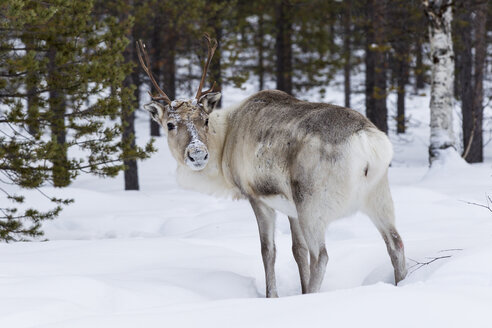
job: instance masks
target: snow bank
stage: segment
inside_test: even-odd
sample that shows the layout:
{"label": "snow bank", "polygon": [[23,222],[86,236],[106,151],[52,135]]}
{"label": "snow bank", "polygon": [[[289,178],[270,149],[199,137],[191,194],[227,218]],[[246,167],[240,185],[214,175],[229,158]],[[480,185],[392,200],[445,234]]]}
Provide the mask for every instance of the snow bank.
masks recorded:
{"label": "snow bank", "polygon": [[[0,327],[7,327],[355,327],[490,327],[490,311],[492,304],[492,214],[485,209],[464,202],[485,203],[485,194],[492,194],[491,164],[467,165],[451,153],[444,166],[427,169],[428,113],[420,107],[428,98],[415,96],[409,102],[410,128],[404,136],[390,135],[395,147],[395,158],[390,169],[390,179],[397,215],[397,225],[405,244],[410,274],[398,287],[392,286],[393,270],[382,239],[367,217],[360,214],[335,222],[326,231],[327,248],[330,258],[321,292],[314,295],[301,295],[297,268],[291,253],[291,241],[287,217],[279,215],[276,234],[277,246],[277,278],[280,299],[264,299],[265,282],[255,219],[248,203],[222,200],[180,189],[175,182],[174,163],[162,138],[157,141],[160,151],[151,159],[139,165],[142,191],[124,193],[122,178],[107,181],[85,176],[63,191],[63,196],[76,198],[76,203],[64,210],[60,218],[44,225],[49,242],[0,244]],[[139,115],[137,129],[142,143],[147,138],[148,116]],[[47,194],[59,192],[45,187]]]}

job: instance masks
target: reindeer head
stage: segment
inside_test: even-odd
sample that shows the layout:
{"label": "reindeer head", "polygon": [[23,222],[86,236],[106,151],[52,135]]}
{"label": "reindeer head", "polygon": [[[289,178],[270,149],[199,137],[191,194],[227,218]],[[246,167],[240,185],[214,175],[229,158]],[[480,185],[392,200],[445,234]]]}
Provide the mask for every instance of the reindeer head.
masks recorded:
{"label": "reindeer head", "polygon": [[[151,114],[153,119],[162,125],[167,134],[168,144],[172,154],[178,162],[187,166],[192,170],[198,171],[204,169],[208,162],[209,156],[209,152],[207,146],[207,142],[209,114],[213,111],[221,96],[220,92],[213,92],[215,85],[215,81],[210,89],[203,91],[202,90],[209,64],[217,46],[217,41],[204,34],[208,44],[208,57],[202,75],[200,84],[195,98],[191,100],[177,100],[171,101],[158,85],[153,76],[150,70],[150,62],[145,47],[141,41],[137,42],[138,57],[143,68],[149,77],[153,85],[159,92],[160,96],[151,96],[152,101],[143,107]],[[165,104],[158,102],[162,100]]]}

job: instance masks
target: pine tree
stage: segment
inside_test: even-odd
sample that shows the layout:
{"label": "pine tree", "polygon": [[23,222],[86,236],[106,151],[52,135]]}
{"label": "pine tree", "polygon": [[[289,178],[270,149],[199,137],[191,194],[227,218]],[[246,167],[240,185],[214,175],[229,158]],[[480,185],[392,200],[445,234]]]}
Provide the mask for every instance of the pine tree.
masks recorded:
{"label": "pine tree", "polygon": [[40,125],[38,121],[40,107],[46,105],[46,101],[39,96],[41,85],[37,75],[43,64],[37,51],[38,45],[29,33],[24,33],[28,28],[44,26],[56,14],[56,8],[49,6],[42,6],[30,5],[22,1],[11,0],[0,4],[0,12],[4,13],[0,18],[1,37],[0,42],[0,106],[0,166],[1,177],[0,182],[0,240],[6,241],[21,240],[38,237],[43,234],[40,230],[42,221],[54,218],[61,210],[62,199],[51,199],[58,204],[54,209],[46,211],[39,211],[33,208],[26,208],[22,204],[25,200],[24,196],[17,194],[11,184],[26,188],[36,188],[50,178],[49,169],[43,162],[46,158],[46,154],[49,150],[45,142],[40,141]]}
{"label": "pine tree", "polygon": [[265,0],[245,1],[247,0],[238,0],[238,6],[233,21],[230,25],[237,37],[229,43],[229,49],[235,48],[235,61],[228,66],[233,68],[235,72],[234,76],[239,78],[233,81],[236,85],[240,85],[250,76],[256,76],[257,90],[265,90],[267,82],[273,79],[275,68],[273,59],[274,51],[267,42],[273,34],[274,25],[271,13],[272,5],[271,1]]}
{"label": "pine tree", "polygon": [[422,28],[418,23],[422,15],[422,9],[420,6],[420,2],[403,0],[394,0],[388,8],[387,22],[386,31],[391,48],[389,53],[390,59],[392,76],[390,89],[396,90],[397,96],[396,121],[396,133],[404,133],[406,130],[406,117],[405,108],[406,86],[409,82],[410,66],[412,59],[411,45]]}
{"label": "pine tree", "polygon": [[342,67],[344,58],[339,53],[341,48],[335,41],[335,27],[342,5],[334,1],[323,1],[277,0],[273,1],[258,0],[249,2],[239,2],[240,6],[239,14],[240,22],[235,26],[240,26],[241,52],[250,53],[250,57],[244,55],[238,65],[243,62],[250,74],[258,76],[259,89],[264,89],[266,80],[273,79],[276,83],[276,88],[292,94],[311,90],[315,87],[321,87],[319,92],[324,93],[323,86],[331,82],[334,73]]}
{"label": "pine tree", "polygon": [[[197,72],[201,72],[198,68],[199,64],[196,55],[204,55],[197,49],[204,31],[210,32],[206,20],[214,12],[213,8],[206,8],[206,0],[174,0],[165,2],[157,0],[140,0],[139,5],[134,7],[135,15],[135,26],[133,30],[134,39],[142,39],[148,46],[148,50],[151,61],[153,74],[157,82],[171,99],[179,98],[178,91],[192,93],[195,86],[193,82],[199,79]],[[136,71],[140,84],[145,83],[150,84],[147,77],[141,69],[136,56],[133,61],[137,66]],[[149,118],[151,135],[160,136],[160,127],[156,122]],[[190,72],[177,74],[180,69]],[[182,60],[178,64],[178,58]]]}
{"label": "pine tree", "polygon": [[387,69],[387,62],[386,57],[388,49],[386,31],[385,27],[387,4],[387,0],[368,0],[367,3],[366,44],[366,83],[366,116],[382,131],[388,133],[387,116],[388,116],[386,103],[387,91],[387,83],[386,79]]}
{"label": "pine tree", "polygon": [[343,38],[343,53],[344,89],[344,103],[345,107],[350,108],[351,88],[351,73],[352,67],[351,63],[352,59],[352,16],[352,12],[353,0],[348,0],[344,2],[342,14]]}
{"label": "pine tree", "polygon": [[485,61],[487,52],[486,49],[487,45],[486,38],[486,24],[487,18],[486,14],[487,10],[487,2],[484,1],[476,5],[476,15],[474,23],[475,38],[474,43],[475,52],[474,57],[474,77],[472,112],[472,118],[473,126],[470,134],[471,136],[469,142],[464,144],[466,147],[463,156],[469,163],[483,162],[483,114],[484,108],[483,104],[484,92],[484,88],[483,84],[485,73]]}
{"label": "pine tree", "polygon": [[[42,212],[29,208],[20,213],[17,208],[25,199],[15,194],[12,184],[27,189],[38,188],[51,181],[56,186],[65,186],[83,172],[104,176],[114,176],[124,168],[122,161],[129,158],[146,158],[153,149],[149,143],[145,150],[129,147],[128,142],[120,139],[123,127],[116,120],[129,98],[123,96],[132,91],[122,87],[123,78],[129,73],[129,66],[123,63],[122,53],[128,41],[124,34],[125,29],[115,17],[108,15],[101,20],[95,18],[93,14],[93,2],[85,0],[54,0],[50,2],[8,0],[2,4],[1,28],[0,63],[0,129],[3,133],[0,137],[0,152],[1,194],[0,238],[7,241],[39,236],[42,234],[40,221],[56,217],[62,208],[58,206],[50,211]],[[50,199],[60,204],[68,204],[70,200]],[[9,208],[6,199],[14,202]]]}
{"label": "pine tree", "polygon": [[280,0],[275,2],[274,17],[275,22],[276,54],[276,89],[284,91],[292,95],[293,89],[292,81],[293,77],[292,39],[293,31],[293,23],[294,9],[292,5],[286,1]]}
{"label": "pine tree", "polygon": [[464,0],[456,1],[456,5],[459,9],[453,23],[453,39],[455,47],[456,56],[455,65],[456,70],[455,75],[455,97],[461,100],[462,113],[463,153],[463,158],[471,163],[479,162],[483,162],[483,103],[483,85],[485,61],[486,53],[485,48],[486,32],[485,28],[486,22],[486,2],[482,1]]}
{"label": "pine tree", "polygon": [[414,88],[415,94],[425,87],[425,84],[428,79],[427,76],[429,69],[428,65],[424,65],[424,44],[428,37],[427,21],[422,6],[421,1],[416,0],[411,2],[416,4],[414,5],[415,9],[412,10],[412,23],[415,30],[414,38],[413,42],[413,53],[415,57],[415,66],[413,67],[414,83],[415,81]]}
{"label": "pine tree", "polygon": [[[198,31],[200,40],[204,32],[208,32],[211,36],[217,40],[218,46],[209,68],[209,79],[210,83],[216,82],[215,90],[220,92],[225,85],[233,85],[238,88],[246,81],[249,75],[251,67],[247,63],[247,56],[245,53],[247,40],[248,38],[245,34],[245,20],[248,13],[248,7],[240,1],[236,0],[231,1],[217,0],[206,0],[204,4],[204,15],[201,22],[202,29]],[[203,62],[206,58],[206,53],[203,42],[199,42],[198,55],[200,59],[200,74],[203,66]],[[228,95],[223,95],[220,100],[218,106],[221,106],[223,100]],[[251,1],[250,6],[255,6],[255,1]]]}

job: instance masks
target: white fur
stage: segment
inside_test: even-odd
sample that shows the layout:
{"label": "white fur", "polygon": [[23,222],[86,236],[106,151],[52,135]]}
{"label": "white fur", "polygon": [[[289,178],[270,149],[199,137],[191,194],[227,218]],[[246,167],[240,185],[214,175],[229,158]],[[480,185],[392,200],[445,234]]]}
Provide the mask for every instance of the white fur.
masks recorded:
{"label": "white fur", "polygon": [[267,197],[260,197],[260,200],[272,208],[279,211],[288,216],[292,218],[296,218],[296,220],[298,216],[297,211],[295,207],[295,204],[291,201],[282,196],[269,196]]}
{"label": "white fur", "polygon": [[[330,199],[323,199],[319,207],[334,214],[331,219],[337,219],[351,214],[362,207],[367,197],[367,193],[372,191],[372,187],[385,175],[393,153],[391,143],[385,134],[376,129],[364,130],[354,135],[343,145],[344,157],[332,167],[329,172],[320,172],[320,179],[330,178],[326,182],[326,194]],[[210,117],[210,126],[209,149],[210,159],[205,169],[198,171],[193,171],[186,167],[178,164],[177,173],[178,183],[185,188],[220,197],[239,199],[244,197],[237,188],[227,181],[218,158],[218,152],[222,151],[223,142],[227,127],[227,115],[240,106],[239,105],[226,109],[214,111]],[[288,198],[281,196],[260,197],[265,204],[293,218],[297,218],[297,211],[291,196]],[[252,180],[255,174],[254,169],[243,162],[242,179]],[[316,149],[321,143],[320,138],[312,137],[311,146]],[[256,152],[261,151],[261,147],[268,147],[268,145],[257,145]],[[363,176],[364,169],[368,165],[368,173],[367,178]],[[332,150],[332,145],[326,145],[328,151]],[[312,162],[313,167],[317,167],[318,163]],[[309,156],[304,157],[309,161]]]}
{"label": "white fur", "polygon": [[[182,163],[178,164],[177,175],[179,184],[186,188],[217,196],[229,197],[236,199],[247,197],[251,204],[258,222],[263,260],[265,265],[267,297],[277,297],[274,266],[275,258],[274,231],[275,209],[289,216],[293,238],[293,250],[295,259],[298,264],[303,292],[317,292],[322,282],[328,257],[325,247],[325,229],[331,221],[347,216],[359,209],[367,213],[384,238],[395,270],[395,282],[402,280],[406,276],[405,259],[401,239],[394,226],[394,210],[387,179],[387,170],[393,154],[391,143],[385,134],[375,128],[366,128],[349,137],[345,142],[337,144],[328,144],[315,135],[303,139],[303,143],[289,168],[282,167],[270,144],[256,142],[247,138],[248,131],[241,131],[243,140],[227,139],[228,128],[228,116],[243,104],[224,110],[218,110],[211,113],[209,119],[209,131],[207,143],[209,158],[207,166],[199,171],[193,171]],[[258,187],[258,178],[265,176],[275,182],[276,196],[260,196],[256,194]],[[307,177],[298,184],[303,190],[296,192],[297,199],[294,204],[292,178],[303,177],[303,173]],[[327,160],[320,160],[319,155],[320,150],[326,152]],[[260,164],[250,158],[261,158]]]}
{"label": "white fur", "polygon": [[243,198],[239,191],[231,184],[227,182],[223,175],[221,164],[221,153],[227,127],[227,115],[241,105],[241,103],[237,105],[226,109],[217,110],[211,113],[209,119],[209,138],[208,142],[209,156],[209,160],[207,165],[203,170],[197,171],[192,171],[187,167],[178,164],[177,171],[177,180],[180,185],[185,188],[219,197],[238,199]]}

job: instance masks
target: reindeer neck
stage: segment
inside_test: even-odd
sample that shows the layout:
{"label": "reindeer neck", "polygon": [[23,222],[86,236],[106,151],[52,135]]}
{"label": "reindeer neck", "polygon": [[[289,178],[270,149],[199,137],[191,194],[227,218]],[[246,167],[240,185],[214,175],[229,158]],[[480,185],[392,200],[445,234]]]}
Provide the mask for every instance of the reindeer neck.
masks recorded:
{"label": "reindeer neck", "polygon": [[229,113],[236,108],[231,108],[227,109],[220,109],[211,113],[209,119],[209,133],[207,142],[210,158],[206,167],[200,171],[192,171],[184,165],[178,165],[177,176],[178,174],[178,183],[183,187],[205,193],[220,196],[231,197],[235,199],[239,198],[240,196],[232,185],[225,180],[222,164],[222,159],[228,126],[228,121]]}

